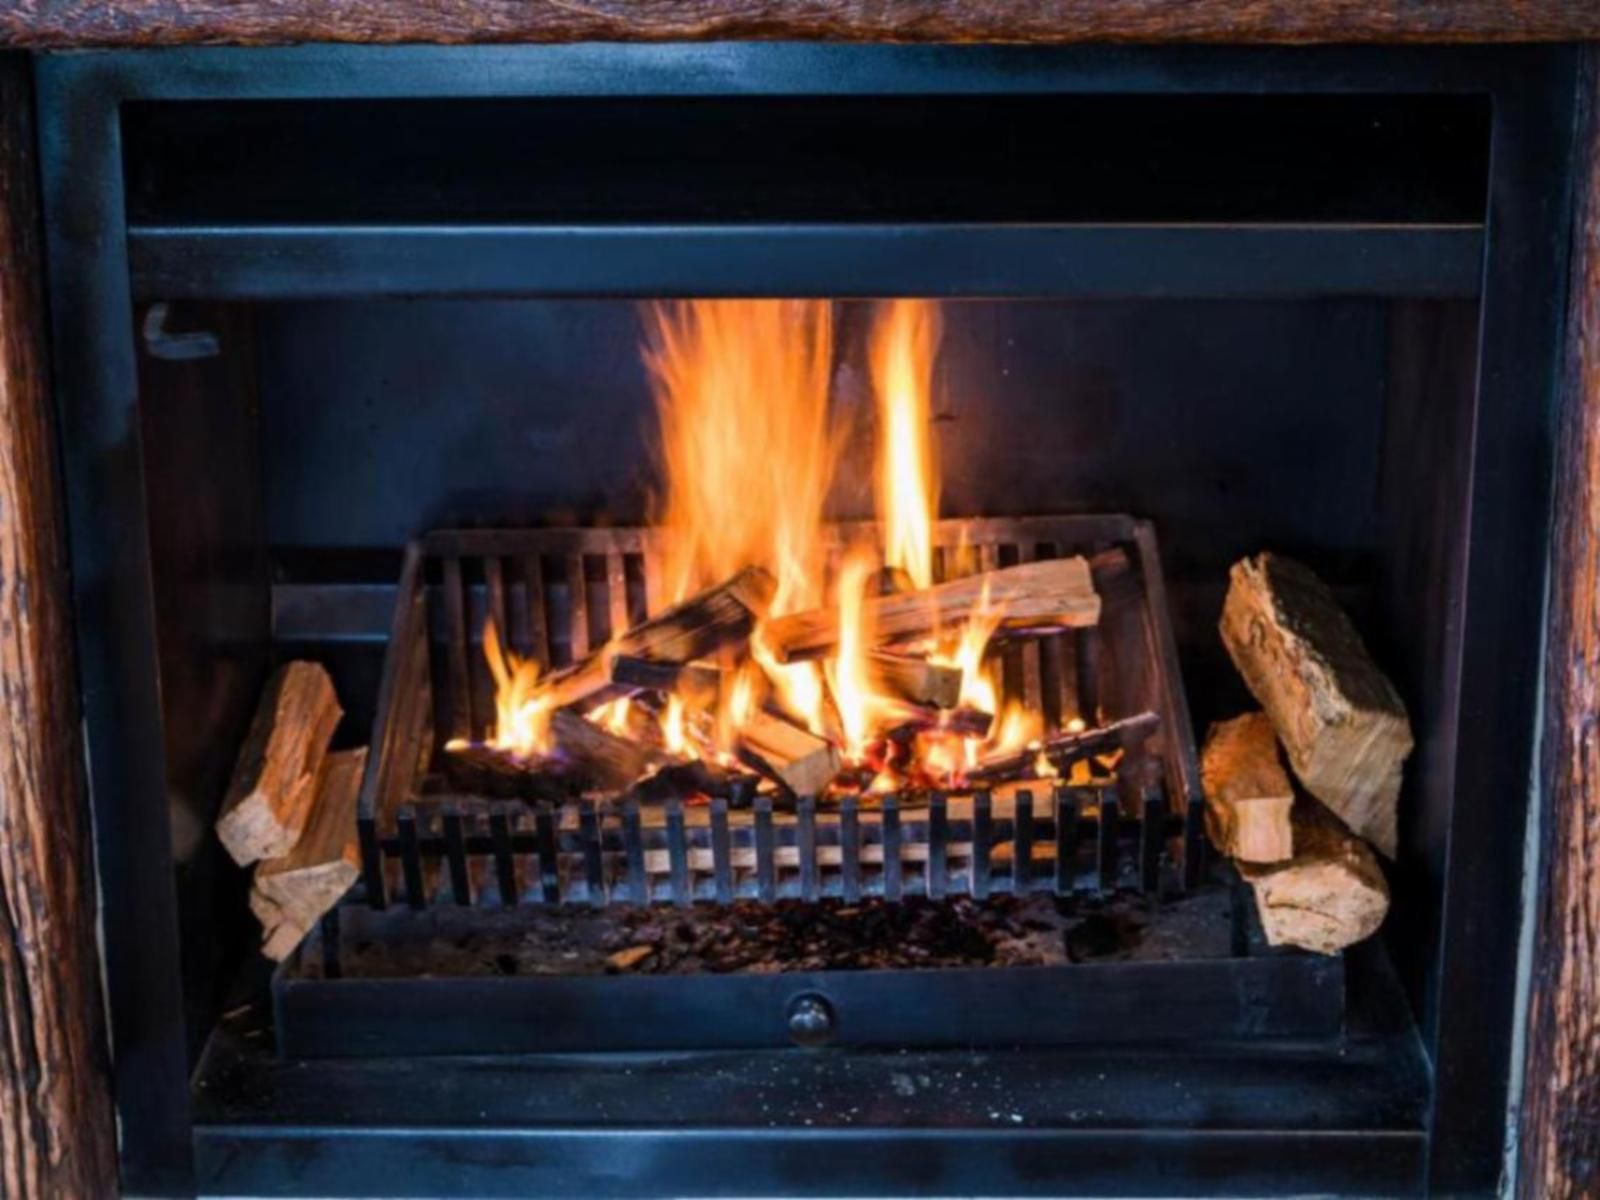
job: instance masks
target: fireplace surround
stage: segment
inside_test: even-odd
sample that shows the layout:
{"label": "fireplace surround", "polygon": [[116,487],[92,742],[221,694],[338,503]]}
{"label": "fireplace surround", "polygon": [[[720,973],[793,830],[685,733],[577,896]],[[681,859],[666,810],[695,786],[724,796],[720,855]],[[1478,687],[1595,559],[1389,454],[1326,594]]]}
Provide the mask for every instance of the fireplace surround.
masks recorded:
{"label": "fireplace surround", "polygon": [[[1000,1193],[1485,1189],[1499,1172],[1509,1050],[1524,806],[1531,757],[1559,328],[1575,62],[1570,51],[1089,51],[785,46],[218,52],[44,58],[39,72],[45,202],[78,632],[128,1187],[181,1188],[200,1188],[263,1194],[501,1192]],[[307,650],[331,663],[356,706],[372,704],[402,542],[438,524],[636,516],[636,459],[594,457],[639,403],[639,380],[624,368],[635,298],[683,295],[945,296],[954,334],[947,389],[975,397],[946,442],[959,512],[994,516],[1114,504],[1152,518],[1162,533],[1190,702],[1202,722],[1234,703],[1210,628],[1227,560],[1265,544],[1304,552],[1334,579],[1396,673],[1421,728],[1386,938],[1349,955],[1346,1029],[1336,1039],[1081,1048],[425,1058],[386,1052],[331,1064],[279,1059],[223,1019],[241,945],[224,899],[240,888],[190,823],[214,801],[266,665]],[[495,445],[527,406],[530,377],[547,414],[513,454]],[[1007,454],[1009,426],[1038,429],[1042,445]],[[697,188],[683,189],[679,147],[692,147]]]}

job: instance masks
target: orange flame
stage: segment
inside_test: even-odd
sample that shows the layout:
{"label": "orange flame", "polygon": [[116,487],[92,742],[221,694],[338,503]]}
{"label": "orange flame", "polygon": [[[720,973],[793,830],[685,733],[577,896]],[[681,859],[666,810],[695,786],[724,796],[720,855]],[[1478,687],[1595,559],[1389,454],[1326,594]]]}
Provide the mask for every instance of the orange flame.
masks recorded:
{"label": "orange flame", "polygon": [[833,350],[833,310],[827,302],[803,300],[697,300],[658,304],[649,309],[650,338],[644,354],[654,382],[664,493],[657,499],[655,519],[672,533],[663,574],[670,600],[678,600],[753,563],[769,568],[778,582],[770,613],[775,616],[821,603],[822,513],[841,445],[829,418],[828,400]]}
{"label": "orange flame", "polygon": [[828,681],[840,718],[844,741],[843,752],[848,761],[857,762],[864,760],[873,732],[874,695],[867,655],[872,639],[869,611],[864,603],[868,584],[877,567],[875,554],[858,547],[847,555],[835,583],[839,617],[836,653],[827,670]]}
{"label": "orange flame", "polygon": [[484,656],[495,683],[496,725],[489,738],[489,745],[524,757],[549,753],[550,747],[550,723],[553,713],[548,697],[537,693],[539,666],[536,661],[524,659],[503,647],[493,618],[485,622],[483,637]]}
{"label": "orange flame", "polygon": [[883,533],[885,565],[904,570],[918,589],[932,586],[932,529],[938,506],[938,478],[934,458],[931,419],[931,376],[940,333],[939,308],[931,301],[898,298],[881,310],[872,337],[871,364],[879,417],[877,503]]}

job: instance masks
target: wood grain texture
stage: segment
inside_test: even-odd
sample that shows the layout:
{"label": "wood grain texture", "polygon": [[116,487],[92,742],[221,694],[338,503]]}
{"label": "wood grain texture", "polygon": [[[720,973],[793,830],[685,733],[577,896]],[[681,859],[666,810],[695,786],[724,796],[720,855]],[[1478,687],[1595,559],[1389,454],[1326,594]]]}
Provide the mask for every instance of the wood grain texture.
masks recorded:
{"label": "wood grain texture", "polygon": [[115,1144],[95,935],[95,897],[70,638],[67,580],[43,339],[43,306],[28,63],[21,55],[0,55],[0,1103],[0,1194],[12,1200],[116,1195]]}
{"label": "wood grain texture", "polygon": [[258,44],[312,41],[454,43],[775,39],[899,42],[1049,43],[1163,41],[1280,43],[1373,42],[1554,41],[1600,37],[1600,7],[1588,0],[974,0],[590,0],[170,0],[13,0],[0,8],[0,40],[26,47]]}
{"label": "wood grain texture", "polygon": [[1567,363],[1557,430],[1557,473],[1548,630],[1538,902],[1520,1128],[1518,1194],[1529,1199],[1555,1200],[1600,1195],[1600,63],[1592,47],[1586,53],[1579,102],[1579,146],[1575,166],[1574,237],[1567,324]]}

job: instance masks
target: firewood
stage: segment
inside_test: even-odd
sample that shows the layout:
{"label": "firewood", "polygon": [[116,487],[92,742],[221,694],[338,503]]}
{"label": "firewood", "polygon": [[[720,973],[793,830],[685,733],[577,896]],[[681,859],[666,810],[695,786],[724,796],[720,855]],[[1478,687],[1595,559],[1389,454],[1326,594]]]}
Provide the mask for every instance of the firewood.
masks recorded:
{"label": "firewood", "polygon": [[714,709],[720,689],[722,671],[710,664],[655,660],[632,655],[613,655],[610,666],[610,682],[627,687],[679,693],[687,702],[697,707]]}
{"label": "firewood", "polygon": [[1222,638],[1245,682],[1270,717],[1298,779],[1352,829],[1392,859],[1396,852],[1398,799],[1402,765],[1414,745],[1406,710],[1391,682],[1374,663],[1355,629],[1325,584],[1306,567],[1276,555],[1264,554],[1234,564],[1220,627]]}
{"label": "firewood", "polygon": [[609,695],[620,689],[613,679],[612,659],[620,656],[683,664],[745,643],[757,617],[765,611],[776,585],[769,571],[753,566],[744,568],[722,584],[709,588],[631,629],[577,663],[551,674],[538,688],[558,708]]}
{"label": "firewood", "polygon": [[770,767],[783,784],[797,795],[816,795],[838,774],[843,760],[833,744],[784,718],[764,711],[757,711],[739,730],[741,749],[748,750]]}
{"label": "firewood", "polygon": [[550,730],[555,756],[581,769],[595,785],[608,788],[623,788],[633,783],[648,771],[672,761],[664,751],[637,741],[614,734],[571,710],[561,710],[552,715]]}
{"label": "firewood", "polygon": [[959,707],[947,709],[908,706],[907,715],[885,733],[888,740],[903,741],[921,733],[939,731],[961,737],[986,738],[993,725],[994,715],[973,707]]}
{"label": "firewood", "polygon": [[360,863],[356,823],[356,803],[368,752],[365,747],[326,755],[320,771],[310,817],[300,841],[286,855],[261,861],[255,868],[250,907],[263,925],[263,953],[280,962],[324,914],[335,905],[358,876]]}
{"label": "firewood", "polygon": [[318,773],[334,731],[343,715],[327,671],[319,664],[297,660],[277,670],[264,691],[240,754],[216,827],[221,842],[239,866],[284,855],[294,847],[306,826],[316,791]]}
{"label": "firewood", "polygon": [[1136,747],[1159,728],[1160,718],[1155,712],[1143,712],[1091,729],[1053,734],[1021,750],[994,756],[984,760],[967,773],[967,781],[974,785],[991,785],[1033,777],[1041,753],[1057,772],[1065,775],[1072,764],[1093,755]]}
{"label": "firewood", "polygon": [[1382,871],[1368,844],[1350,833],[1324,806],[1308,798],[1296,804],[1292,814],[1295,856],[1285,863],[1273,865],[1238,863],[1238,870],[1252,888],[1262,926],[1270,945],[1292,945],[1329,955],[1372,935],[1381,924],[1389,906],[1389,891]]}
{"label": "firewood", "polygon": [[507,751],[480,743],[451,742],[441,759],[444,775],[457,788],[480,797],[507,799],[564,801],[578,794],[590,779],[579,764],[550,759],[522,759]]}
{"label": "firewood", "polygon": [[906,700],[943,709],[953,709],[959,702],[963,674],[960,668],[933,663],[917,656],[884,650],[869,652],[869,670],[873,672],[879,685],[885,690]]}
{"label": "firewood", "polygon": [[1294,856],[1290,815],[1294,800],[1292,785],[1280,762],[1277,739],[1270,718],[1260,711],[1211,725],[1202,755],[1201,769],[1206,801],[1207,830],[1217,851],[1242,861],[1254,863],[1276,863]]}
{"label": "firewood", "polygon": [[[989,607],[1003,611],[1006,620],[1038,627],[1078,627],[1098,624],[1101,604],[1086,559],[1076,556],[1022,564],[965,577],[919,591],[867,598],[863,605],[875,637],[882,641],[957,627],[978,607],[987,587]],[[780,660],[814,657],[828,653],[837,643],[837,610],[829,607],[776,618],[765,626],[768,643]]]}

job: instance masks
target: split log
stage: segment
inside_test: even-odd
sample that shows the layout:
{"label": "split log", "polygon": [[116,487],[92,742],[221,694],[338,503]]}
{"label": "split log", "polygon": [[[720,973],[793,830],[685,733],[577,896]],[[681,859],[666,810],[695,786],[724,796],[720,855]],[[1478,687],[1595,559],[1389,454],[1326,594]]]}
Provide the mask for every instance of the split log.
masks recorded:
{"label": "split log", "polygon": [[619,656],[679,664],[687,663],[745,643],[757,619],[766,609],[777,584],[765,569],[752,566],[625,632],[579,662],[555,672],[539,685],[538,693],[560,708],[609,695],[619,687],[613,680],[613,660]]}
{"label": "split log", "polygon": [[1267,714],[1256,712],[1211,725],[1202,754],[1201,771],[1206,804],[1207,828],[1213,844],[1220,853],[1250,863],[1277,863],[1294,856],[1290,815],[1294,800],[1293,788],[1279,758],[1277,738]]}
{"label": "split log", "polygon": [[815,796],[833,780],[843,764],[838,750],[833,744],[784,718],[767,712],[756,712],[740,730],[740,750],[752,753],[759,762],[751,765],[765,764],[782,784],[799,796]]}
{"label": "split log", "polygon": [[1094,755],[1135,748],[1159,728],[1161,719],[1155,712],[1143,712],[1091,729],[1053,734],[1023,749],[984,759],[966,775],[967,783],[976,786],[987,786],[1035,777],[1037,762],[1041,753],[1056,771],[1065,776],[1073,764]]}
{"label": "split log", "polygon": [[318,774],[334,731],[343,714],[327,671],[317,663],[298,661],[287,664],[274,674],[263,694],[237,763],[216,828],[221,842],[239,865],[284,855],[294,847],[306,826],[316,794]]}
{"label": "split log", "polygon": [[1269,944],[1295,946],[1329,955],[1372,935],[1381,924],[1389,906],[1389,887],[1374,855],[1365,842],[1350,833],[1326,808],[1307,798],[1296,804],[1292,814],[1295,855],[1288,862],[1275,865],[1237,863],[1237,868],[1253,889],[1259,918]]}
{"label": "split log", "polygon": [[[1100,616],[1100,603],[1086,559],[1076,556],[1028,563],[960,578],[921,591],[866,598],[863,607],[875,637],[883,641],[961,626],[980,603],[987,589],[989,607],[1002,610],[1006,620],[1038,627],[1079,627],[1096,625]],[[766,639],[780,661],[821,656],[833,649],[837,641],[837,610],[829,607],[777,618],[766,625]]]}
{"label": "split log", "polygon": [[360,864],[356,819],[357,799],[367,757],[366,747],[327,755],[322,765],[310,817],[300,841],[286,855],[261,861],[256,867],[249,905],[263,926],[263,954],[277,962],[286,958],[321,917],[338,902],[358,876]]}
{"label": "split log", "polygon": [[1403,763],[1414,745],[1411,728],[1397,691],[1371,659],[1360,637],[1326,585],[1306,567],[1277,555],[1263,554],[1234,564],[1220,627],[1224,643],[1251,691],[1269,715],[1299,780],[1354,831],[1393,859],[1397,840],[1396,811]]}
{"label": "split log", "polygon": [[884,650],[869,652],[869,669],[882,690],[914,703],[930,705],[942,709],[952,709],[959,703],[963,673],[960,668],[937,664],[917,656]]}
{"label": "split log", "polygon": [[596,786],[617,789],[631,785],[647,772],[672,761],[664,751],[615,734],[571,710],[561,710],[553,714],[550,729],[554,755],[579,768]]}

